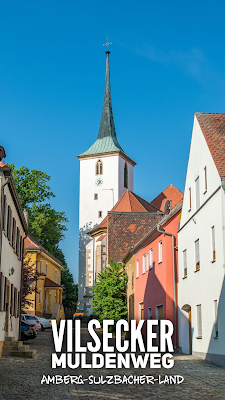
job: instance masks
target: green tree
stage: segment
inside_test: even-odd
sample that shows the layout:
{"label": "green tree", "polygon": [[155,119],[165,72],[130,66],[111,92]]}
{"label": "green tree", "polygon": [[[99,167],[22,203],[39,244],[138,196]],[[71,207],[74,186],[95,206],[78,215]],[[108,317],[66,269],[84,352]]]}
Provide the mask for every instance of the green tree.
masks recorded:
{"label": "green tree", "polygon": [[66,261],[63,253],[59,246],[59,242],[64,238],[64,234],[67,229],[66,224],[68,221],[64,212],[59,212],[53,209],[50,204],[45,201],[49,200],[51,197],[55,197],[48,183],[51,177],[44,172],[36,170],[30,170],[24,166],[16,170],[14,163],[9,165],[10,166],[17,190],[23,208],[29,211],[29,230],[36,238],[50,253],[56,257],[66,266]]}
{"label": "green tree", "polygon": [[63,304],[65,308],[74,310],[75,313],[78,296],[78,284],[75,284],[74,281],[73,276],[70,272],[68,267],[67,267],[62,270],[61,275],[61,283],[65,288],[65,292],[66,296],[63,300]]}
{"label": "green tree", "polygon": [[127,320],[128,315],[127,304],[127,286],[128,276],[121,263],[115,263],[110,259],[109,265],[104,271],[98,274],[97,281],[93,287],[93,298],[92,302],[93,306],[93,313],[99,316],[100,323],[105,319],[111,319],[115,321],[115,323],[121,319]]}

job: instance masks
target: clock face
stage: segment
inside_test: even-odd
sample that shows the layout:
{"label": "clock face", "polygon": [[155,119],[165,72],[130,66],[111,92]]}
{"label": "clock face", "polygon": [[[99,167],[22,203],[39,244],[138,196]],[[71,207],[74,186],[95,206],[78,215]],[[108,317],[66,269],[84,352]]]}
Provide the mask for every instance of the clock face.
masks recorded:
{"label": "clock face", "polygon": [[103,183],[103,179],[101,178],[97,178],[95,181],[96,186],[101,186]]}

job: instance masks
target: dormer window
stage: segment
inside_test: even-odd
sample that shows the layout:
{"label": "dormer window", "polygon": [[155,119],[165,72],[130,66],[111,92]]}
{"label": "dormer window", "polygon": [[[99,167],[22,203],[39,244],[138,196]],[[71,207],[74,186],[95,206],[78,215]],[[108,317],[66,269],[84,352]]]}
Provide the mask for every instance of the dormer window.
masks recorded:
{"label": "dormer window", "polygon": [[128,188],[128,172],[127,163],[125,163],[124,170],[124,187],[127,188]]}
{"label": "dormer window", "polygon": [[102,175],[103,173],[103,164],[101,160],[99,159],[96,164],[96,175]]}

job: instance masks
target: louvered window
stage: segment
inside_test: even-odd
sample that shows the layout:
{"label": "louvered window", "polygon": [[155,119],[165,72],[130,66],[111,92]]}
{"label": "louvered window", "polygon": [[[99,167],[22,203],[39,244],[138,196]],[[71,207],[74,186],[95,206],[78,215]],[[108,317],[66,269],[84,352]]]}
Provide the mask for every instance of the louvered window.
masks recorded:
{"label": "louvered window", "polygon": [[202,319],[201,304],[200,304],[198,305],[197,306],[197,336],[198,338],[202,338]]}
{"label": "louvered window", "polygon": [[217,300],[214,300],[214,322],[215,320],[214,325],[214,334],[217,339],[218,337],[218,309]]}
{"label": "louvered window", "polygon": [[216,260],[216,256],[215,243],[215,228],[213,225],[211,229],[212,239],[212,261],[215,261]]}
{"label": "louvered window", "polygon": [[199,239],[195,241],[195,258],[196,270],[197,272],[200,268],[200,254],[199,243]]}
{"label": "louvered window", "polygon": [[150,269],[154,268],[153,267],[153,249],[150,249],[150,253],[149,251],[150,257],[150,263],[149,266],[150,264]]}
{"label": "louvered window", "polygon": [[12,245],[15,250],[16,247],[16,222],[15,218],[13,218],[12,223]]}
{"label": "louvered window", "polygon": [[96,164],[96,175],[102,175],[103,173],[103,164],[101,160],[99,159]]}
{"label": "louvered window", "polygon": [[11,315],[14,315],[14,286],[15,285],[11,284],[11,298],[10,307],[10,311]]}
{"label": "louvered window", "polygon": [[127,188],[128,188],[128,172],[127,163],[125,163],[124,168],[124,187]]}
{"label": "louvered window", "polygon": [[183,264],[184,274],[184,278],[187,277],[187,250],[186,248],[183,252]]}
{"label": "louvered window", "polygon": [[196,198],[196,209],[197,211],[200,206],[200,187],[199,182],[199,178],[198,176],[195,182]]}
{"label": "louvered window", "polygon": [[145,265],[146,259],[146,255],[145,253],[142,257],[142,274],[146,273],[145,272]]}
{"label": "louvered window", "polygon": [[139,260],[137,260],[136,263],[136,278],[140,277],[139,276]]}

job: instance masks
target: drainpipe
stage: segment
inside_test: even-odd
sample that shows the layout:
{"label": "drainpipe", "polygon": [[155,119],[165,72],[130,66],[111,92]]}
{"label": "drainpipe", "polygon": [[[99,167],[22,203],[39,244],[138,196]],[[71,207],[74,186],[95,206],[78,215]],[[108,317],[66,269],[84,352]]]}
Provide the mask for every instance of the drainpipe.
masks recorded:
{"label": "drainpipe", "polygon": [[23,268],[24,252],[24,242],[27,237],[27,233],[25,233],[25,235],[22,241],[22,245],[21,260],[21,292],[20,299],[19,316],[19,340],[21,340],[21,319],[22,303],[22,299],[23,283]]}
{"label": "drainpipe", "polygon": [[176,310],[177,306],[176,293],[176,287],[175,268],[175,260],[174,253],[175,247],[174,245],[175,239],[174,235],[168,232],[161,230],[159,225],[157,225],[157,231],[166,235],[168,235],[172,237],[172,251],[173,269],[173,283],[174,301],[174,348],[176,351],[177,345],[177,325]]}
{"label": "drainpipe", "polygon": [[1,270],[1,265],[2,249],[2,239],[3,225],[4,213],[3,215],[4,201],[4,187],[9,183],[9,179],[8,177],[6,181],[3,186],[2,184],[1,191],[1,214],[0,231],[0,272]]}

